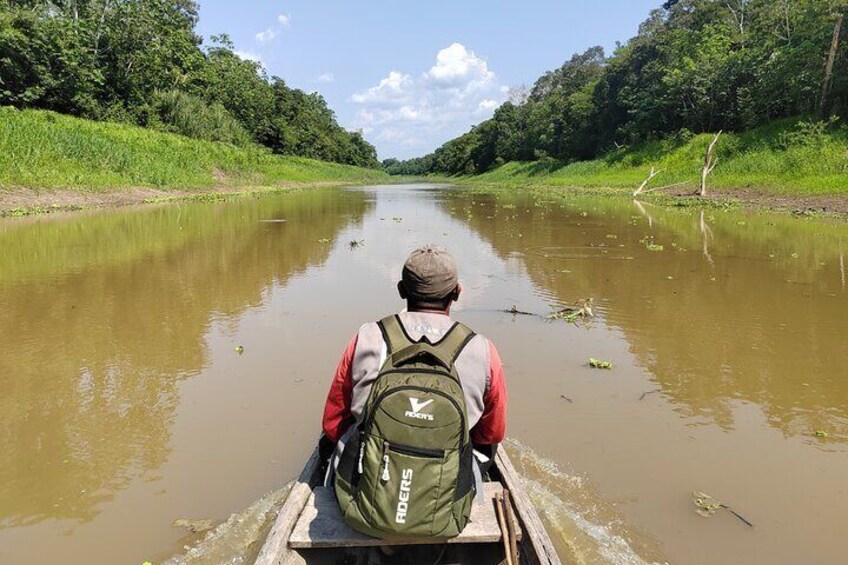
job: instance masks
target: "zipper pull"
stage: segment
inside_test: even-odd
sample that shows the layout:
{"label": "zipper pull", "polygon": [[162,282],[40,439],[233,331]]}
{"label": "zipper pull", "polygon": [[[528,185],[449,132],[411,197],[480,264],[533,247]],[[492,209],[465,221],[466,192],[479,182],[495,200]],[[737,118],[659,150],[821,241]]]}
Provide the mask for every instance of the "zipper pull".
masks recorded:
{"label": "zipper pull", "polygon": [[389,449],[389,443],[384,441],[383,448],[383,454],[382,458],[384,463],[384,465],[381,477],[382,482],[387,482],[390,480],[389,471],[389,457],[388,453]]}
{"label": "zipper pull", "polygon": [[364,452],[365,448],[365,444],[363,441],[360,445],[358,461],[358,471],[359,475],[362,475],[364,471],[363,466]]}

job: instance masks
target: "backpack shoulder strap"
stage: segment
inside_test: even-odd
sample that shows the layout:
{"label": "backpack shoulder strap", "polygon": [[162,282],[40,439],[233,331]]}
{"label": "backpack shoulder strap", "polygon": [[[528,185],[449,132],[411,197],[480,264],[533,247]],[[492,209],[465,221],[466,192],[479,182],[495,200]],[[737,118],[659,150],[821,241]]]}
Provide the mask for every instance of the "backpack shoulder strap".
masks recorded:
{"label": "backpack shoulder strap", "polygon": [[[472,330],[462,323],[456,322],[440,340],[431,344],[425,337],[422,341],[436,350],[441,358],[453,365],[466,346],[477,334]],[[392,315],[379,321],[378,326],[387,345],[387,355],[391,355],[418,344],[410,338],[397,315]]]}
{"label": "backpack shoulder strap", "polygon": [[456,322],[444,337],[432,346],[450,360],[451,365],[454,364],[464,349],[468,344],[477,334],[463,323]]}
{"label": "backpack shoulder strap", "polygon": [[415,343],[407,334],[398,316],[393,314],[377,322],[387,347],[387,353],[389,356],[393,353],[401,350]]}

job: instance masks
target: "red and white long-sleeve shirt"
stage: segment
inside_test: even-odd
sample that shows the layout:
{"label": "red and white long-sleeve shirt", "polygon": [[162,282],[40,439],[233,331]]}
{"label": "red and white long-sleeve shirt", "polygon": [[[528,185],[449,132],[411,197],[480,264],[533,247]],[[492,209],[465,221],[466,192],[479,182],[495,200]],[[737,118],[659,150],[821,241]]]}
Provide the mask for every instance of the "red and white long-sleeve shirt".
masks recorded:
{"label": "red and white long-sleeve shirt", "polygon": [[[387,355],[387,346],[376,322],[364,324],[350,341],[338,365],[326,402],[323,418],[323,430],[328,438],[336,443],[352,425],[361,421],[362,413],[372,385]],[[472,441],[478,444],[489,445],[501,442],[505,434],[507,396],[503,366],[495,346],[483,336],[478,334],[463,349],[455,364],[465,396],[466,408]],[[410,338],[418,340],[425,335],[434,342],[442,338],[454,323],[450,316],[428,312],[402,312],[399,317]]]}

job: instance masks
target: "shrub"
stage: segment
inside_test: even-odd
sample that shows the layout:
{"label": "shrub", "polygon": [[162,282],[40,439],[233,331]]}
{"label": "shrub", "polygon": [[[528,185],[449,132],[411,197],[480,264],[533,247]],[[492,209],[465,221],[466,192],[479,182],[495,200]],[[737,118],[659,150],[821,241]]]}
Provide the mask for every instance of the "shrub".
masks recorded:
{"label": "shrub", "polygon": [[201,140],[222,142],[240,146],[249,145],[252,141],[250,135],[240,124],[221,104],[215,103],[210,104],[198,97],[176,90],[156,91],[153,98],[152,114],[149,119],[149,125],[157,129]]}

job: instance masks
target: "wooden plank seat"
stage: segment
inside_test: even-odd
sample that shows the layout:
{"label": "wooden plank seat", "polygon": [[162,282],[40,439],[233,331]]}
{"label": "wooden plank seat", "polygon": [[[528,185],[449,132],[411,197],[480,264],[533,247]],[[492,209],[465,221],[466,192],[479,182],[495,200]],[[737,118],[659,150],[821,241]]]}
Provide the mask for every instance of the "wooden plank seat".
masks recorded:
{"label": "wooden plank seat", "polygon": [[[433,539],[383,540],[364,535],[350,528],[343,520],[332,489],[325,487],[315,487],[297,521],[289,539],[288,546],[293,549],[351,547],[393,546],[437,543]],[[475,498],[468,525],[460,535],[446,541],[451,544],[464,543],[495,543],[501,540],[502,534],[497,521],[494,498],[497,492],[502,492],[503,486],[499,483],[483,483],[483,496]],[[522,532],[516,519],[515,528],[517,539],[521,539]]]}

